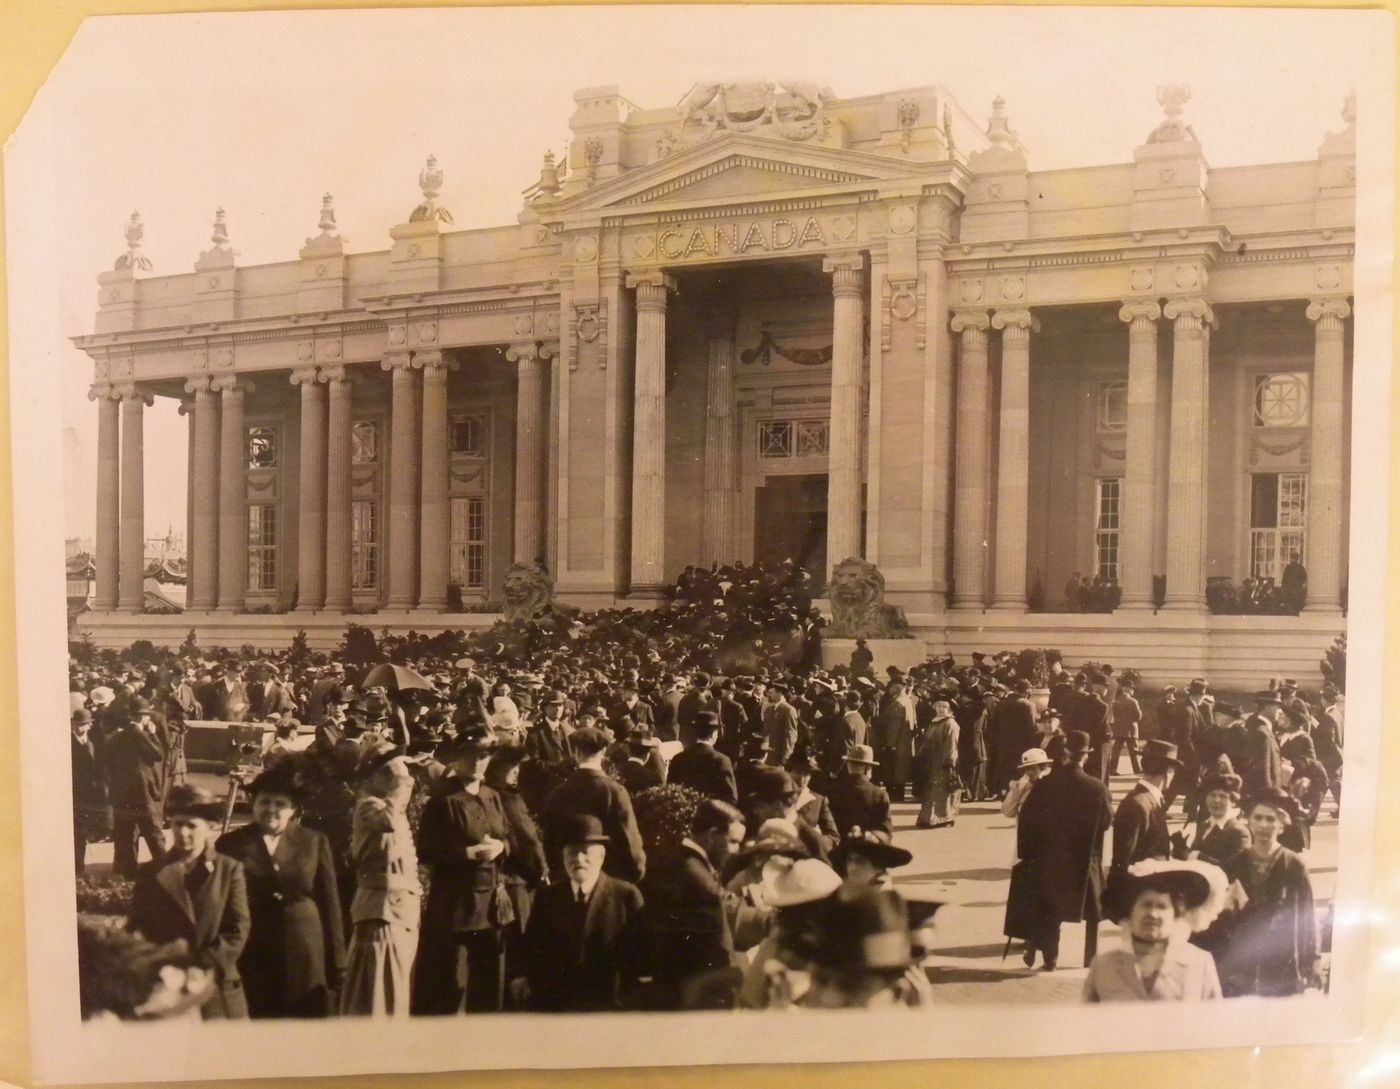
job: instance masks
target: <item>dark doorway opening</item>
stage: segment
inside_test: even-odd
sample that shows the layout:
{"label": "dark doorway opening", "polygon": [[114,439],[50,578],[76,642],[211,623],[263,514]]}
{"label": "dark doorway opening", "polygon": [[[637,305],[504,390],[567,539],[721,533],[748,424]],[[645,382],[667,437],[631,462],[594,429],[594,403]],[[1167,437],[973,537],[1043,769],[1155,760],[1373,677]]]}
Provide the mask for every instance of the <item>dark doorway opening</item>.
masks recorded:
{"label": "dark doorway opening", "polygon": [[828,481],[826,474],[770,476],[766,483],[755,490],[754,561],[777,564],[788,558],[805,568],[813,580],[814,590],[825,586],[827,562],[826,554]]}

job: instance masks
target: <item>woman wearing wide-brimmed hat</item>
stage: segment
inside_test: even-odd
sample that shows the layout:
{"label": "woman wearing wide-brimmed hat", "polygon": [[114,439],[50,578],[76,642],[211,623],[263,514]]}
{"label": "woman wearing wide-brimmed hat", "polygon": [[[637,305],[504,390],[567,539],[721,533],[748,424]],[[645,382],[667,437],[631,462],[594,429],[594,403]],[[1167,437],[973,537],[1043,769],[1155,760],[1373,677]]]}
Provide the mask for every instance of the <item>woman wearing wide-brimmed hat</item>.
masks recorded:
{"label": "woman wearing wide-brimmed hat", "polygon": [[164,855],[142,866],[134,886],[127,928],[159,945],[182,940],[188,947],[193,964],[212,975],[217,992],[199,1010],[204,1019],[245,1018],[249,1015],[238,964],[251,930],[246,880],[241,863],[214,850],[213,827],[221,819],[223,804],[205,789],[186,784],[172,786],[165,806],[171,825],[171,847]]}
{"label": "woman wearing wide-brimmed hat", "polygon": [[1191,934],[1207,927],[1226,902],[1226,877],[1218,868],[1208,863],[1150,859],[1131,865],[1122,892],[1109,916],[1124,927],[1122,948],[1097,954],[1093,960],[1083,990],[1084,1001],[1092,1003],[1114,1001],[1198,1001],[1223,997],[1215,963],[1210,954],[1187,941]]}
{"label": "woman wearing wide-brimmed hat", "polygon": [[252,922],[248,942],[238,963],[252,1018],[316,1018],[329,1016],[332,992],[337,988],[345,963],[342,910],[330,840],[295,819],[306,801],[307,784],[300,764],[289,759],[254,779],[248,786],[253,821],[220,837],[216,849],[242,863],[246,877]]}
{"label": "woman wearing wide-brimmed hat", "polygon": [[1307,868],[1299,856],[1279,843],[1282,832],[1298,818],[1296,801],[1284,789],[1272,788],[1253,793],[1241,806],[1250,831],[1251,845],[1226,863],[1224,870],[1231,883],[1231,894],[1227,908],[1210,932],[1212,944],[1218,944],[1217,962],[1226,997],[1245,994],[1276,996],[1298,994],[1317,981],[1317,930],[1312,886]]}
{"label": "woman wearing wide-brimmed hat", "polygon": [[1221,867],[1250,844],[1249,828],[1240,818],[1237,806],[1243,781],[1231,768],[1228,757],[1218,757],[1216,766],[1204,775],[1199,785],[1203,808],[1200,818],[1189,830],[1188,836],[1180,833],[1173,836],[1174,857],[1209,862]]}

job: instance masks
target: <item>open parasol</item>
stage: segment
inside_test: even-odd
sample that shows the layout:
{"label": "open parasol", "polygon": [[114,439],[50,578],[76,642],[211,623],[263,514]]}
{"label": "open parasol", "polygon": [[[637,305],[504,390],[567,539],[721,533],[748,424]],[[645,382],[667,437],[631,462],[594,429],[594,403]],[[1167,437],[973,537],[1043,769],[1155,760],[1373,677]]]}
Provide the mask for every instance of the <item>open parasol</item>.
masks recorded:
{"label": "open parasol", "polygon": [[383,687],[390,692],[397,692],[414,689],[428,691],[435,691],[434,685],[419,673],[408,667],[391,663],[381,663],[370,670],[361,682],[361,688]]}

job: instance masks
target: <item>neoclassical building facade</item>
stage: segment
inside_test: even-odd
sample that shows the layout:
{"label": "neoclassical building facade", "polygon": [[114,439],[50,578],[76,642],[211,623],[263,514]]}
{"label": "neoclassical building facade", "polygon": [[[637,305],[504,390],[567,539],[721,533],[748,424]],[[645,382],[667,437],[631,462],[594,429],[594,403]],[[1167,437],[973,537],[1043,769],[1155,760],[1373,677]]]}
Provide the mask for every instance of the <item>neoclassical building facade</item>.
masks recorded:
{"label": "neoclassical building facade", "polygon": [[[1172,675],[1206,670],[1241,682],[1286,671],[1312,678],[1321,649],[1345,626],[1355,177],[1354,102],[1311,161],[1212,169],[1186,118],[1187,88],[1161,87],[1157,122],[1144,103],[1144,141],[1116,165],[1036,172],[999,99],[986,121],[967,114],[941,85],[840,100],[818,83],[698,85],[674,108],[637,109],[610,86],[577,92],[566,159],[548,156],[513,225],[459,232],[439,200],[444,168],[430,158],[419,179],[422,196],[379,253],[346,253],[327,194],[316,233],[290,262],[239,268],[222,211],[191,272],[154,276],[140,254],[141,220],[133,214],[126,253],[101,277],[95,332],[76,341],[93,359],[99,454],[95,600],[79,626],[104,643],[149,638],[285,644],[289,628],[333,644],[352,614],[379,629],[488,623],[506,569],[514,560],[542,561],[564,600],[584,606],[644,605],[687,564],[794,557],[824,575],[846,555],[873,560],[932,652],[1042,644]],[[189,420],[188,610],[178,618],[141,615],[143,412],[156,396],[178,398]],[[1300,616],[1218,615],[1218,587],[1278,578],[1295,555],[1308,571],[1308,601]],[[1074,576],[1115,586],[1113,611],[1081,613],[1067,584]]]}

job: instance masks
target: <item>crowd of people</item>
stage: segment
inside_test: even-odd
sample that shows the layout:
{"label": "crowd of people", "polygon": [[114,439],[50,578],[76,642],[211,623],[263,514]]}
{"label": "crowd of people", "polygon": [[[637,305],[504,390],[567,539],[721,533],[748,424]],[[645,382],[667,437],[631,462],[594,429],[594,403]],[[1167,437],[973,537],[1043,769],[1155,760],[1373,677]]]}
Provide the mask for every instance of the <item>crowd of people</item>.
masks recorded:
{"label": "crowd of people", "polygon": [[[1343,697],[1333,689],[1311,706],[1290,681],[1260,691],[1254,712],[1215,703],[1200,677],[1143,709],[1133,676],[1096,663],[1074,672],[1053,660],[1047,692],[1034,690],[1010,651],[877,671],[862,645],[847,666],[821,668],[808,576],[788,563],[685,571],[656,610],[550,611],[536,621],[398,640],[348,636],[340,654],[183,649],[181,654],[87,654],[71,668],[76,869],[82,874],[88,842],[111,835],[115,871],[134,879],[127,928],[158,948],[183,941],[203,1017],[409,1016],[509,1010],[569,1011],[920,1005],[930,1000],[921,961],[934,947],[934,904],[898,894],[891,875],[913,857],[893,840],[892,802],[918,800],[917,828],[950,828],[963,802],[997,800],[1018,827],[1005,930],[1029,966],[1057,967],[1061,923],[1087,921],[1088,1000],[1294,993],[1318,982],[1311,884],[1300,854],[1329,790],[1340,806]],[[272,742],[231,756],[247,812],[189,781],[182,742],[186,722],[265,723]],[[1114,812],[1106,783],[1126,755],[1140,781]],[[1124,922],[1124,950],[1096,954],[1098,918]],[[1191,831],[1171,836],[1165,815],[1178,800]]]}

